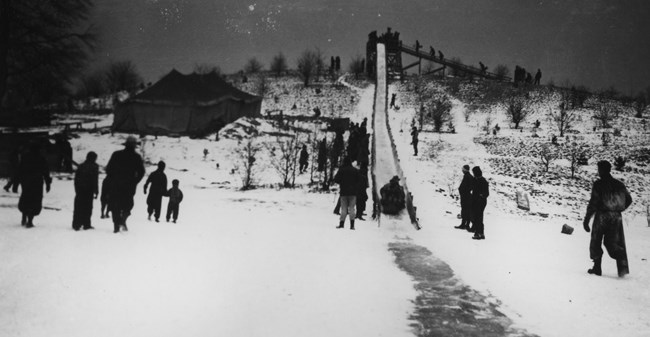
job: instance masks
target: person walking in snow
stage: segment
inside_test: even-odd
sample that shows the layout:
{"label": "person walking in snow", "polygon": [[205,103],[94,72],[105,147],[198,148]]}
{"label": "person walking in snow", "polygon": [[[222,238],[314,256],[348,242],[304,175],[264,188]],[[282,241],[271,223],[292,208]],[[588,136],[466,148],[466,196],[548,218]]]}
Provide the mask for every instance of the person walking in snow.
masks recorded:
{"label": "person walking in snow", "polygon": [[166,220],[168,223],[171,217],[176,224],[178,218],[179,210],[179,205],[183,199],[183,194],[179,187],[179,180],[175,178],[172,182],[172,188],[167,191],[166,195],[169,199],[166,216]]}
{"label": "person walking in snow", "polygon": [[342,165],[334,177],[334,182],[340,185],[340,193],[341,211],[339,225],[335,228],[344,228],[345,219],[349,214],[350,224],[350,229],[353,230],[355,229],[354,225],[356,216],[356,199],[359,188],[358,186],[361,182],[361,178],[359,170],[352,166],[351,159],[347,156],[343,159],[343,163]]}
{"label": "person walking in snow", "polygon": [[164,172],[166,165],[164,161],[159,161],[157,170],[150,174],[144,186],[144,194],[147,194],[147,188],[151,185],[147,199],[148,211],[148,220],[151,220],[152,213],[154,214],[156,223],[159,221],[161,211],[162,197],[167,191],[167,178]]}
{"label": "person walking in snow", "polygon": [[464,165],[462,168],[463,178],[460,185],[458,189],[460,198],[461,208],[461,225],[454,227],[460,229],[464,229],[470,231],[471,213],[471,209],[472,205],[471,202],[472,192],[474,184],[474,178],[471,174],[469,165]]}
{"label": "person walking in snow", "polygon": [[300,153],[299,162],[299,172],[302,173],[307,169],[309,156],[307,149],[307,145],[305,144],[304,143]]}
{"label": "person walking in snow", "polygon": [[487,181],[483,176],[482,172],[479,166],[476,166],[471,169],[474,175],[474,184],[472,192],[472,220],[474,232],[474,236],[472,238],[476,240],[481,240],[485,239],[484,230],[484,212],[489,194],[489,185]]}
{"label": "person walking in snow", "polygon": [[417,156],[418,154],[418,144],[419,140],[418,138],[419,132],[417,128],[418,127],[413,126],[410,134],[411,134],[412,139],[411,143],[413,147],[414,151],[414,156]]}
{"label": "person walking in snow", "polygon": [[47,161],[41,153],[41,145],[37,140],[33,140],[29,145],[28,152],[21,157],[17,172],[13,182],[12,191],[16,193],[19,185],[21,188],[21,194],[19,200],[18,207],[22,215],[22,219],[21,224],[27,228],[34,228],[33,219],[35,216],[39,215],[42,209],[43,191],[43,184],[45,184],[45,190],[49,193],[52,180],[50,176],[50,172]]}
{"label": "person walking in snow", "polygon": [[99,168],[96,163],[97,155],[95,152],[91,151],[87,154],[85,162],[79,165],[75,174],[74,184],[75,190],[74,208],[73,213],[72,228],[76,231],[82,228],[85,230],[94,229],[91,224],[91,218],[93,206],[93,199],[96,199],[98,195],[98,182]]}
{"label": "person walking in snow", "polygon": [[136,192],[137,185],[143,178],[145,171],[142,157],[135,151],[137,146],[137,141],[135,137],[129,135],[124,144],[125,148],[113,153],[106,167],[106,173],[110,183],[109,190],[110,197],[108,207],[111,214],[114,225],[114,233],[118,233],[120,229],[127,231],[126,221],[130,215],[134,204],[134,196]]}
{"label": "person walking in snow", "polygon": [[590,257],[594,263],[593,267],[587,273],[600,276],[602,272],[601,264],[603,252],[602,247],[603,242],[610,257],[616,260],[619,278],[629,274],[629,268],[628,264],[621,212],[627,209],[632,204],[632,197],[624,184],[611,176],[611,165],[608,161],[604,160],[597,163],[599,179],[594,182],[591,192],[591,196],[583,223],[585,231],[590,233],[589,222],[594,215],[593,226],[591,230],[590,251]]}
{"label": "person walking in snow", "polygon": [[390,108],[394,108],[396,103],[396,94],[394,93],[391,95]]}

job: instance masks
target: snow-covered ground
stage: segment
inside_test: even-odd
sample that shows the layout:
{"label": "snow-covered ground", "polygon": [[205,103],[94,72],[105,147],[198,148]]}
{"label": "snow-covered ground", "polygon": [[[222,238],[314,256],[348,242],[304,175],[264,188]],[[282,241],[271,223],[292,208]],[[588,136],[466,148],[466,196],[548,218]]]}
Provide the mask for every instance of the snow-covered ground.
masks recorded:
{"label": "snow-covered ground", "polygon": [[[463,123],[463,103],[454,99],[456,134],[420,133],[420,157],[411,156],[409,128],[414,110],[405,103],[399,111],[389,110],[389,120],[400,156],[400,166],[408,180],[423,230],[415,231],[407,220],[384,221],[380,228],[375,221],[357,222],[356,231],[334,229],[339,220],[332,212],[337,194],[309,191],[309,172],[297,177],[297,189],[278,189],[279,178],[269,165],[268,148],[260,150],[257,175],[259,189],[240,191],[241,177],[237,168],[244,139],[251,136],[251,128],[261,131],[255,141],[271,145],[278,129],[273,120],[241,120],[221,131],[221,140],[144,136],[140,149],[147,161],[147,174],[153,171],[158,160],[166,160],[168,180],[179,179],[184,195],[178,224],[147,221],[145,197],[140,183],[127,233],[113,234],[110,219],[99,219],[99,201],[94,204],[93,231],[74,232],[71,227],[74,193],[70,174],[56,174],[51,193],[45,195],[43,213],[35,219],[35,229],[21,228],[16,195],[0,191],[0,336],[358,336],[412,336],[415,291],[413,279],[395,265],[389,246],[396,241],[410,241],[424,247],[451,266],[457,277],[489,298],[520,327],[541,336],[650,336],[650,300],[648,255],[650,251],[650,232],[643,213],[625,214],[625,225],[631,274],[623,279],[616,278],[615,263],[605,257],[603,277],[587,276],[589,238],[577,218],[541,217],[516,210],[507,182],[518,183],[490,166],[492,155],[473,139],[479,132],[475,122]],[[264,104],[287,110],[298,101],[297,115],[310,115],[317,103],[326,115],[349,117],[357,123],[372,113],[374,89],[324,88],[319,95],[312,89],[302,92],[293,84],[282,90],[277,104],[271,93]],[[459,205],[449,194],[460,182],[462,164],[480,165],[493,187],[486,211],[486,241],[471,240],[469,233],[457,230]],[[113,151],[120,149],[126,134],[80,133],[80,138],[71,140],[78,163],[90,149],[98,153],[102,167]],[[549,210],[559,214],[572,212],[574,206],[556,204]],[[559,234],[564,222],[577,228],[572,236]],[[292,126],[309,130],[322,128],[303,121]],[[98,127],[110,124],[111,116],[104,116]],[[308,141],[324,136],[318,130]],[[588,195],[589,191],[573,189],[574,193]],[[345,101],[339,114],[336,103]],[[399,91],[394,85],[388,93]]]}
{"label": "snow-covered ground", "polygon": [[[454,99],[452,112],[457,134],[440,134],[425,132],[420,134],[420,148],[423,155],[419,157],[401,156],[405,175],[409,177],[422,230],[410,236],[415,242],[430,249],[434,255],[447,262],[465,283],[501,301],[504,310],[515,323],[540,336],[650,336],[650,290],[647,286],[650,281],[650,228],[643,213],[624,213],[624,221],[631,274],[623,279],[617,278],[615,261],[604,255],[602,278],[589,275],[585,272],[591,265],[588,252],[589,234],[584,231],[578,217],[554,217],[544,218],[518,210],[512,194],[497,182],[513,178],[504,176],[489,165],[490,154],[473,140],[480,133],[471,123],[464,123],[464,103]],[[461,179],[461,168],[463,164],[479,165],[492,185],[485,218],[487,240],[471,240],[471,233],[452,228],[458,224],[459,202],[450,197],[449,190],[455,191]],[[398,111],[390,110],[392,129],[404,131],[395,137],[399,153],[411,153],[408,127],[414,117],[414,107],[403,107]],[[567,186],[553,186],[560,195],[580,194],[580,199],[588,199],[590,189],[559,191]],[[574,211],[570,205],[553,203],[547,208],[557,215]],[[576,228],[573,235],[560,234],[561,226],[566,223]],[[638,209],[646,202],[642,195],[632,193]],[[582,217],[587,205],[583,202],[579,212]],[[393,85],[388,92],[399,92],[398,86]],[[595,179],[594,169],[589,168],[591,179]],[[546,200],[536,201],[542,205]]]}

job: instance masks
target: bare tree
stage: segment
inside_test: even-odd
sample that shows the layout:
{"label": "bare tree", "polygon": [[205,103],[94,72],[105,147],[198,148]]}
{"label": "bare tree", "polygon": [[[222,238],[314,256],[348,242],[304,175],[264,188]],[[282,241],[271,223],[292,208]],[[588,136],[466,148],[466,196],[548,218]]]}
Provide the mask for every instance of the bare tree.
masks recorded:
{"label": "bare tree", "polygon": [[559,111],[556,112],[550,109],[550,114],[558,129],[560,133],[560,137],[563,137],[565,132],[570,129],[577,116],[576,115],[576,110],[569,109],[569,97],[563,93],[563,98],[561,103],[559,105]]}
{"label": "bare tree", "polygon": [[106,81],[108,89],[112,92],[127,91],[134,91],[143,81],[134,64],[128,60],[124,61],[119,61],[110,63],[106,71]]}
{"label": "bare tree", "polygon": [[304,50],[297,60],[297,66],[298,72],[303,81],[305,87],[309,86],[310,81],[317,71],[318,57],[314,51],[310,50]]}
{"label": "bare tree", "polygon": [[354,57],[349,65],[349,71],[353,74],[355,75],[355,79],[358,79],[360,74],[364,73],[364,62],[362,56],[358,55]]}
{"label": "bare tree", "polygon": [[589,157],[588,148],[586,144],[574,138],[573,142],[568,142],[563,155],[570,163],[571,178],[575,178],[575,173],[578,171],[579,167],[583,161]]}
{"label": "bare tree", "polygon": [[200,75],[206,75],[211,73],[215,73],[220,76],[222,75],[222,71],[221,71],[220,67],[206,63],[195,63],[193,68],[193,72]]}
{"label": "bare tree", "polygon": [[83,75],[80,79],[80,83],[77,95],[81,97],[97,97],[102,95],[107,92],[105,75],[102,71],[95,71],[88,74]]}
{"label": "bare tree", "polygon": [[283,53],[280,52],[279,54],[274,56],[272,60],[270,65],[270,69],[276,76],[280,76],[287,71],[288,67],[286,58]]}
{"label": "bare tree", "polygon": [[594,106],[594,111],[593,118],[600,122],[600,126],[603,128],[611,128],[611,122],[618,114],[618,107],[615,103],[610,100],[600,100],[598,105]]}
{"label": "bare tree", "polygon": [[558,154],[553,147],[548,144],[544,144],[538,154],[539,159],[541,164],[544,169],[544,172],[548,172],[551,162],[558,158]]}
{"label": "bare tree", "polygon": [[506,112],[509,117],[511,122],[515,124],[515,129],[518,129],[520,123],[525,120],[530,113],[531,112],[526,105],[526,99],[522,96],[516,94],[507,99],[506,106]]}
{"label": "bare tree", "polygon": [[500,64],[494,68],[494,72],[498,78],[503,79],[504,79],[510,75],[510,71],[508,67],[506,65]]}
{"label": "bare tree", "polygon": [[258,58],[253,57],[248,60],[244,67],[244,72],[250,74],[255,74],[260,72],[263,70],[263,66],[261,62],[256,59]]}
{"label": "bare tree", "polygon": [[440,132],[444,124],[452,120],[451,111],[452,106],[450,100],[445,96],[443,96],[430,102],[428,109],[428,116],[432,119],[434,126],[435,132]]}
{"label": "bare tree", "polygon": [[92,26],[83,27],[89,18],[93,5],[91,0],[60,0],[56,1],[22,0],[18,1],[0,0],[0,101],[7,104],[0,104],[0,114],[7,108],[12,109],[19,106],[32,105],[48,102],[57,95],[66,94],[66,88],[82,69],[89,53],[94,48],[95,36]]}
{"label": "bare tree", "polygon": [[246,142],[242,148],[238,151],[239,157],[239,164],[236,168],[239,172],[241,176],[242,182],[242,190],[248,190],[253,188],[255,183],[255,164],[257,160],[257,154],[261,148],[256,143],[255,138],[249,138]]}
{"label": "bare tree", "polygon": [[635,117],[638,118],[642,118],[643,114],[648,106],[646,97],[643,93],[639,93],[636,98],[634,104],[634,108],[636,112]]}
{"label": "bare tree", "polygon": [[270,153],[270,161],[271,165],[281,177],[283,187],[294,187],[300,149],[299,145],[300,143],[297,135],[293,135],[287,139],[283,139],[279,136],[274,144],[267,144],[267,148]]}

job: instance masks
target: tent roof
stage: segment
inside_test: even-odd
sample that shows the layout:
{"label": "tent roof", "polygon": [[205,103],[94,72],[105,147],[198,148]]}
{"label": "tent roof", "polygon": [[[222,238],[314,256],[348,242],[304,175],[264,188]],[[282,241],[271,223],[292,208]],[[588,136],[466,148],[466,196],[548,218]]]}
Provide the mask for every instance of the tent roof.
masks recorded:
{"label": "tent roof", "polygon": [[245,101],[252,101],[261,100],[261,97],[255,96],[242,91],[229,84],[214,72],[205,75],[193,73],[185,75],[174,69],[153,85],[142,92],[133,97],[131,101],[151,103],[186,104],[193,104],[205,106],[215,104],[225,99],[231,99]]}

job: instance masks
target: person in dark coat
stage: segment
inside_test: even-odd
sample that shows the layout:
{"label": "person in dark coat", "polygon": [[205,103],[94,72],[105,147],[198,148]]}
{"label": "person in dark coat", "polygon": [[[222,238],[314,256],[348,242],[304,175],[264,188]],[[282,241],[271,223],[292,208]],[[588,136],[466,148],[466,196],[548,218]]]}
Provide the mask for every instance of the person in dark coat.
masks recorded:
{"label": "person in dark coat", "polygon": [[388,107],[393,108],[394,108],[396,103],[396,95],[394,92],[391,96],[390,106]]}
{"label": "person in dark coat", "polygon": [[144,194],[147,194],[147,188],[151,185],[147,199],[148,211],[148,219],[151,220],[152,213],[154,214],[156,222],[159,222],[163,195],[167,192],[167,178],[164,172],[166,165],[164,161],[159,161],[157,170],[150,174],[144,185]]}
{"label": "person in dark coat", "polygon": [[458,189],[460,197],[461,209],[461,224],[454,228],[470,230],[471,214],[471,209],[472,205],[471,202],[472,192],[474,184],[474,178],[471,174],[469,165],[464,165],[462,169],[463,174],[463,178],[461,183]]}
{"label": "person in dark coat", "polygon": [[166,220],[168,223],[171,217],[176,224],[178,218],[179,210],[179,205],[183,199],[183,194],[179,187],[179,180],[175,179],[172,182],[172,187],[165,194],[169,199],[166,216]]}
{"label": "person in dark coat", "polygon": [[366,207],[366,203],[368,199],[367,188],[369,187],[368,176],[368,163],[360,163],[360,182],[358,185],[358,190],[356,198],[356,219],[364,221],[363,215],[365,211]]}
{"label": "person in dark coat", "polygon": [[355,229],[354,225],[356,216],[356,198],[361,182],[361,176],[359,170],[352,166],[351,159],[348,157],[344,157],[342,165],[334,177],[334,182],[340,185],[340,192],[341,210],[339,226],[335,228],[343,228],[347,216],[349,215],[350,221],[350,229],[353,230]]}
{"label": "person in dark coat", "polygon": [[414,151],[414,156],[417,156],[418,154],[418,144],[419,140],[418,137],[419,133],[418,129],[414,126],[413,125],[410,135],[411,133],[412,139],[411,144],[412,144]]}
{"label": "person in dark coat", "polygon": [[98,180],[99,168],[96,162],[97,154],[91,151],[87,154],[86,161],[78,166],[74,179],[75,195],[73,216],[72,225],[73,229],[77,231],[82,228],[85,230],[94,229],[91,224],[91,219],[93,204],[93,199],[96,199],[98,195]]}
{"label": "person in dark coat", "polygon": [[483,177],[482,172],[479,166],[475,166],[472,170],[474,177],[474,184],[472,192],[472,220],[474,232],[474,236],[472,238],[476,240],[481,240],[485,239],[484,230],[484,225],[483,221],[484,217],[484,210],[487,204],[487,199],[489,195],[489,185],[486,179]]}
{"label": "person in dark coat", "polygon": [[302,173],[307,169],[308,165],[309,155],[307,149],[307,145],[303,144],[303,146],[300,153],[299,162],[299,172]]}
{"label": "person in dark coat", "polygon": [[536,74],[534,79],[534,83],[535,85],[539,85],[541,80],[542,74],[540,69],[539,68]]}
{"label": "person in dark coat", "polygon": [[110,183],[109,192],[110,196],[108,208],[111,213],[114,225],[114,233],[118,233],[120,229],[127,231],[126,221],[134,205],[134,197],[138,183],[142,180],[145,170],[142,157],[135,151],[137,145],[137,141],[135,137],[129,136],[124,144],[125,148],[113,153],[106,167],[106,172]]}
{"label": "person in dark coat", "polygon": [[607,160],[597,162],[599,179],[594,182],[589,203],[583,224],[585,231],[590,232],[589,221],[594,215],[593,227],[591,231],[590,249],[590,257],[595,264],[587,273],[600,276],[602,273],[601,264],[603,252],[601,245],[604,244],[610,257],[616,260],[619,278],[629,274],[629,267],[627,257],[621,212],[627,209],[632,204],[632,197],[623,183],[611,176],[611,165]]}
{"label": "person in dark coat", "polygon": [[389,182],[380,189],[382,212],[386,214],[398,214],[401,210],[405,208],[405,195],[403,187],[399,185],[399,176],[395,175]]}
{"label": "person in dark coat", "polygon": [[21,186],[21,195],[19,199],[18,207],[22,215],[22,219],[21,224],[27,228],[34,228],[33,219],[35,216],[39,215],[42,209],[43,189],[43,184],[45,184],[46,193],[50,191],[51,183],[50,171],[45,157],[40,152],[41,148],[40,144],[34,140],[29,146],[29,150],[21,158],[12,188],[13,192],[17,192],[18,186]]}
{"label": "person in dark coat", "polygon": [[109,190],[110,184],[110,183],[107,176],[103,180],[102,184],[100,200],[101,204],[101,214],[100,218],[104,219],[109,217],[109,211],[108,207],[110,196]]}
{"label": "person in dark coat", "polygon": [[318,167],[317,171],[322,172],[326,170],[327,162],[327,145],[325,137],[319,144],[317,161]]}

